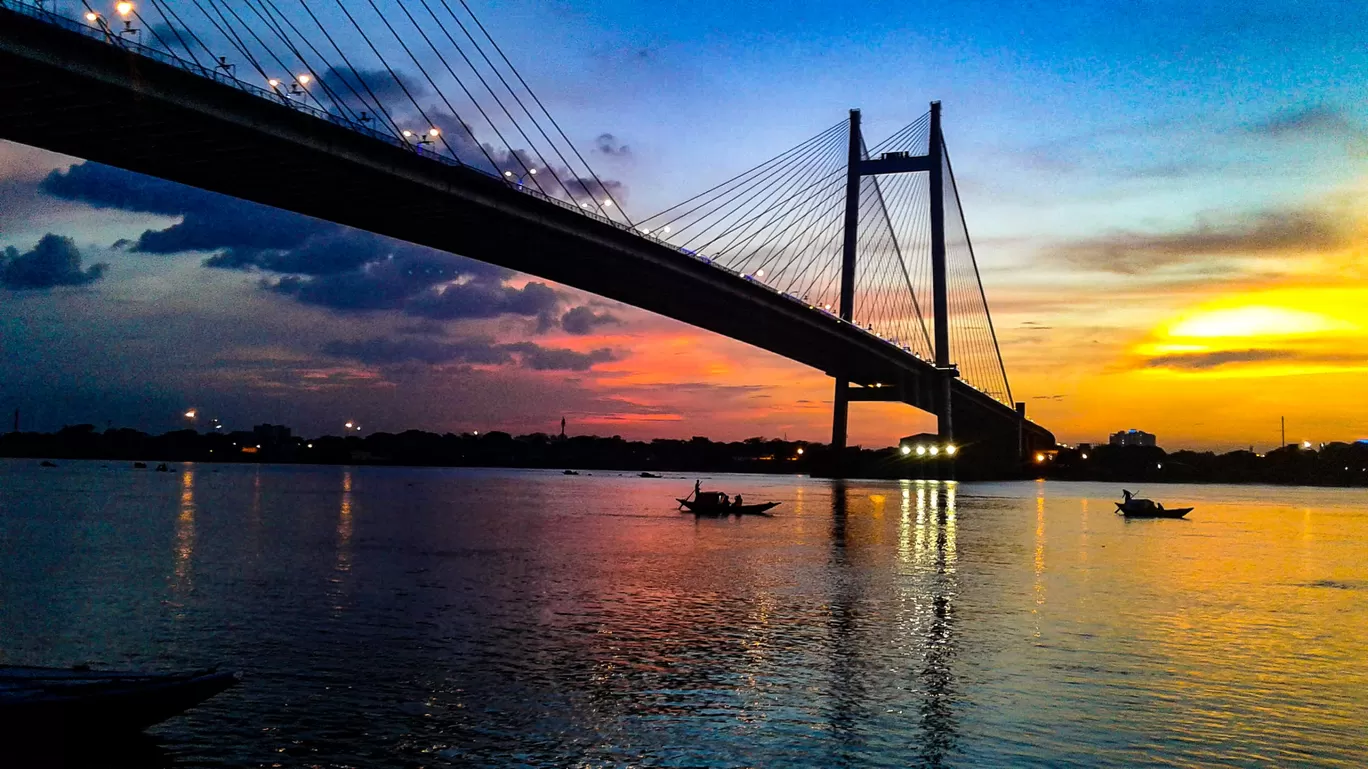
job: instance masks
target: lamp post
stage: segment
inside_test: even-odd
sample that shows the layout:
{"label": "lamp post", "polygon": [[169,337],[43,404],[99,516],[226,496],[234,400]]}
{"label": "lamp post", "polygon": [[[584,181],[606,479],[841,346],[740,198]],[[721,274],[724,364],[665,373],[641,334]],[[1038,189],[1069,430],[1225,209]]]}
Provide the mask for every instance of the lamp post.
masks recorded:
{"label": "lamp post", "polygon": [[537,175],[538,169],[534,167],[528,169],[525,173],[520,175],[511,170],[505,170],[503,174],[505,178],[512,180],[516,179],[516,186],[522,187],[526,178]]}
{"label": "lamp post", "polygon": [[402,130],[401,133],[404,139],[413,143],[417,152],[421,155],[424,145],[432,145],[440,134],[440,129],[433,127],[424,132],[416,132],[406,129]]}

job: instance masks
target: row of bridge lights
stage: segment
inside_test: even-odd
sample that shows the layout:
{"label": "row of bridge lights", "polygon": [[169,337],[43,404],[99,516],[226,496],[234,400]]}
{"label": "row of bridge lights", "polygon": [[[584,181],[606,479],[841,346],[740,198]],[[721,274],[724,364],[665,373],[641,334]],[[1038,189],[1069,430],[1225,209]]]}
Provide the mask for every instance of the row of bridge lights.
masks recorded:
{"label": "row of bridge lights", "polygon": [[904,456],[908,456],[914,453],[919,457],[924,457],[928,456],[935,457],[939,456],[942,452],[948,456],[954,456],[958,451],[958,447],[953,444],[948,444],[943,447],[934,444],[930,445],[920,444],[915,447],[903,444],[900,448],[900,453]]}
{"label": "row of bridge lights", "polygon": [[[277,78],[268,78],[267,82],[270,88],[278,93],[296,96],[303,95],[314,78],[308,73],[297,75],[289,85],[286,92],[280,93],[283,81]],[[441,134],[440,128],[432,127],[425,131],[416,132],[408,129],[401,130],[402,137],[406,140],[413,141],[420,151],[425,145],[432,146]],[[141,31],[133,27],[132,17],[135,10],[134,3],[125,1],[114,4],[115,11],[124,22],[125,28],[118,34],[122,35],[137,35]],[[536,176],[538,168],[529,168],[526,173],[520,175],[510,170],[504,171],[503,175],[510,180],[516,179],[516,183],[521,187],[527,178]],[[98,12],[91,10],[84,15],[87,21],[98,26],[107,33],[113,32]],[[236,66],[227,62],[226,57],[220,57],[217,68],[223,70],[231,75]],[[599,205],[604,208],[611,208],[614,203],[610,200],[604,200]],[[368,122],[372,119],[362,112],[361,122]],[[585,209],[593,207],[588,203],[581,202],[580,206]],[[667,234],[671,231],[667,225],[662,231]],[[643,228],[644,234],[650,234],[650,230]]]}

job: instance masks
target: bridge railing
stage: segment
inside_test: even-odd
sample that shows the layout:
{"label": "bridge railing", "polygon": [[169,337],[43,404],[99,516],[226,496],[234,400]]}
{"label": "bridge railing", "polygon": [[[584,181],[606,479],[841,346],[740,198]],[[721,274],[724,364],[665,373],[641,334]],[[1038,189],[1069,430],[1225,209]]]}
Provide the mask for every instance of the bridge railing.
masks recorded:
{"label": "bridge railing", "polygon": [[682,255],[733,275],[799,306],[826,316],[919,361],[924,360],[908,346],[841,318],[826,308],[810,304],[806,300],[768,285],[753,276],[728,267],[703,254],[676,245],[640,228],[610,218],[584,204],[564,200],[524,185],[511,183],[501,175],[437,152],[423,151],[420,146],[360,122],[291,98],[286,91],[265,88],[243,80],[220,68],[207,67],[169,52],[131,40],[106,25],[102,18],[99,26],[84,24],[25,0],[0,0],[0,7],[121,49],[238,90],[342,127],[394,147],[410,151],[425,159],[478,172],[532,197],[565,209],[670,249]]}

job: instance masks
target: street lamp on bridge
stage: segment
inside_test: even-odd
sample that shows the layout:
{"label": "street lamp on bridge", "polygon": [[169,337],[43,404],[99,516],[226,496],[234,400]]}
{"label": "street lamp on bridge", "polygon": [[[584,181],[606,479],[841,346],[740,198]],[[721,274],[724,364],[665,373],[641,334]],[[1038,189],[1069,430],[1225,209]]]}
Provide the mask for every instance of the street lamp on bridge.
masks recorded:
{"label": "street lamp on bridge", "polygon": [[401,134],[405,140],[409,140],[413,142],[417,151],[421,153],[423,149],[424,145],[433,145],[441,133],[437,127],[431,127],[426,133],[420,132],[416,133],[407,129],[402,130]]}
{"label": "street lamp on bridge", "polygon": [[524,174],[519,175],[511,170],[505,170],[503,174],[505,178],[512,180],[516,179],[515,183],[520,187],[523,186],[525,179],[531,176],[535,176],[539,172],[537,168],[533,167],[526,170]]}

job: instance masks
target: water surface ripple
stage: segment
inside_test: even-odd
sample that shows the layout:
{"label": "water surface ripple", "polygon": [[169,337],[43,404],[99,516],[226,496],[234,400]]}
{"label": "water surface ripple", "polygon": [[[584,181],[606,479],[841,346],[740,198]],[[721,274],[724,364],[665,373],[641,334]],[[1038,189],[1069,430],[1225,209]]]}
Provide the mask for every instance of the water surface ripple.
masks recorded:
{"label": "water surface ripple", "polygon": [[123,463],[64,462],[55,470],[16,459],[0,463],[0,662],[170,669],[216,664],[245,671],[244,685],[153,731],[155,761],[176,766],[555,767],[1366,766],[1368,749],[1368,499],[1362,491],[1216,486],[1155,486],[1146,493],[1197,508],[1189,521],[1126,521],[1113,514],[1111,486],[1053,483],[847,482],[752,476],[719,476],[704,485],[783,502],[772,519],[700,520],[678,514],[671,499],[693,487],[693,476],[649,480],[609,472],[569,477],[542,471],[184,465],[169,473],[135,472]]}

